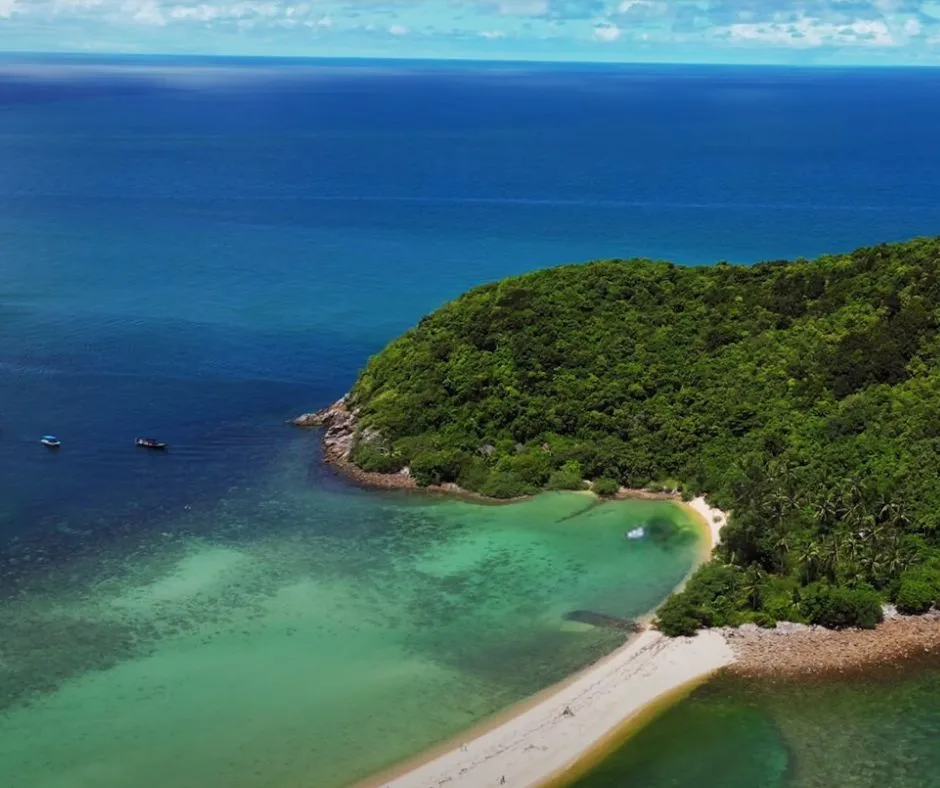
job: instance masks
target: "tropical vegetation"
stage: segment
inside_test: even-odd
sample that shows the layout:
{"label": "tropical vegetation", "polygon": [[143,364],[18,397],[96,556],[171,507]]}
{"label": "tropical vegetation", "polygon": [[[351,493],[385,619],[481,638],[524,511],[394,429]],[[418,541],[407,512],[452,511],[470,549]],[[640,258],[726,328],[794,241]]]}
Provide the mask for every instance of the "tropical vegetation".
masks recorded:
{"label": "tropical vegetation", "polygon": [[366,470],[395,471],[407,466],[420,484],[452,482],[489,496],[508,498],[545,489],[578,489],[590,478],[601,491],[658,485],[692,494],[707,492],[712,503],[733,513],[718,552],[660,612],[660,626],[671,634],[688,633],[701,626],[798,620],[837,626],[873,626],[881,618],[881,601],[892,600],[904,611],[923,612],[940,597],[940,239],[920,239],[807,261],[689,267],[648,260],[609,260],[544,270],[476,288],[431,314],[369,361],[350,395],[363,429],[352,459]]}

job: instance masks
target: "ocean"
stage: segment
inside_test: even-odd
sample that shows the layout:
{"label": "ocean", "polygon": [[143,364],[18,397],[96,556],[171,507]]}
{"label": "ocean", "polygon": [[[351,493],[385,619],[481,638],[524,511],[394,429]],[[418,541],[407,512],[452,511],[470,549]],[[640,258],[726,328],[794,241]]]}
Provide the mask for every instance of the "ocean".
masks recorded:
{"label": "ocean", "polygon": [[[821,70],[409,62],[7,57],[0,62],[0,702],[0,772],[12,786],[338,786],[407,757],[566,675],[616,645],[618,635],[565,621],[565,611],[591,607],[615,615],[634,616],[660,601],[691,566],[698,548],[681,510],[637,504],[587,508],[579,496],[552,496],[518,507],[490,507],[357,490],[321,464],[317,435],[286,428],[289,416],[328,404],[348,389],[366,358],[427,313],[471,286],[544,266],[607,257],[651,256],[691,265],[808,256],[939,232],[940,72],[928,70]],[[660,538],[632,549],[617,538],[628,524],[652,523]],[[166,456],[134,450],[138,434],[170,442]],[[52,453],[37,443],[42,433],[56,433],[64,447]]]}

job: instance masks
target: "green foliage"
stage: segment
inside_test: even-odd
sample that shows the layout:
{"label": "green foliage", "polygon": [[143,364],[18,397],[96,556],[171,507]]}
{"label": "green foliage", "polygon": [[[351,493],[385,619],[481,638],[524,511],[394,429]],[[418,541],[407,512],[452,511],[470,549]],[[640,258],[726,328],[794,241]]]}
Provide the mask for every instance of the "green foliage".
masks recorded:
{"label": "green foliage", "polygon": [[908,614],[921,614],[927,612],[932,606],[936,600],[934,591],[930,584],[918,579],[902,579],[896,598],[896,603],[900,612]]}
{"label": "green foliage", "polygon": [[925,590],[904,574],[940,565],[940,458],[936,435],[940,410],[940,239],[920,239],[816,260],[739,266],[683,267],[648,260],[606,261],[559,267],[476,288],[433,313],[370,360],[351,392],[363,426],[377,431],[394,461],[368,456],[370,464],[407,462],[422,483],[455,479],[469,489],[506,498],[542,489],[575,486],[575,478],[610,479],[635,488],[649,484],[707,492],[712,503],[733,512],[715,565],[737,567],[739,589],[690,587],[662,612],[678,631],[688,624],[788,618],[871,620],[870,596],[897,597],[903,584],[912,601]]}
{"label": "green foliage", "polygon": [[595,493],[599,496],[606,497],[614,496],[619,490],[621,485],[614,479],[602,477],[594,481],[592,488]]}
{"label": "green foliage", "polygon": [[800,606],[803,616],[811,623],[834,629],[853,627],[871,629],[882,621],[883,617],[880,597],[874,590],[866,588],[851,588],[821,584],[815,584],[806,588],[803,592]]}
{"label": "green foliage", "polygon": [[351,456],[352,461],[365,471],[379,473],[396,473],[404,467],[405,463],[401,455],[396,452],[390,452],[370,442],[363,442],[356,446]]}
{"label": "green foliage", "polygon": [[921,614],[926,612],[940,600],[940,572],[935,568],[922,567],[917,569],[905,571],[901,576],[898,589],[894,600],[900,612],[907,614]]}
{"label": "green foliage", "polygon": [[681,593],[672,596],[660,607],[657,613],[657,627],[665,634],[670,637],[687,636],[694,635],[699,628],[707,625],[701,608],[696,605],[689,596]]}
{"label": "green foliage", "polygon": [[552,471],[549,455],[539,448],[530,447],[511,455],[507,456],[499,460],[496,468],[501,472],[518,477],[526,486],[537,489],[543,487],[549,479]]}
{"label": "green foliage", "polygon": [[769,576],[765,580],[761,594],[761,612],[774,622],[781,621],[803,622],[804,618],[800,612],[797,597],[799,590],[799,584],[791,578]]}
{"label": "green foliage", "polygon": [[706,627],[735,625],[744,621],[736,619],[736,613],[741,607],[741,596],[746,593],[746,575],[740,568],[712,562],[701,566],[691,577],[682,591],[672,596],[657,610],[657,627],[667,635],[692,634],[697,628]]}
{"label": "green foliage", "polygon": [[552,472],[546,485],[546,489],[551,490],[581,490],[585,487],[581,466],[577,461],[571,460],[564,463],[562,467],[556,471]]}
{"label": "green foliage", "polygon": [[479,490],[486,486],[491,471],[486,462],[480,457],[472,457],[464,463],[457,480],[458,485],[467,490]]}
{"label": "green foliage", "polygon": [[510,499],[535,494],[538,490],[525,482],[522,478],[511,472],[506,472],[497,470],[489,474],[484,484],[479,491],[486,496],[499,499]]}
{"label": "green foliage", "polygon": [[411,473],[420,485],[434,485],[451,482],[456,482],[460,476],[464,465],[469,461],[468,454],[456,449],[445,449],[441,450],[424,452],[413,458],[410,465]]}

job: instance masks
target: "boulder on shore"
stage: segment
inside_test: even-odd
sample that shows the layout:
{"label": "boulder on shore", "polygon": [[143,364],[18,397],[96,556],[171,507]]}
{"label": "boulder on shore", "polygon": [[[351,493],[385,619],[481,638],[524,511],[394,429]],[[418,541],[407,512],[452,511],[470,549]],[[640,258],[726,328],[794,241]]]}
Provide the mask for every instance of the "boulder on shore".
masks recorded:
{"label": "boulder on shore", "polygon": [[354,445],[357,431],[357,422],[356,413],[347,408],[347,398],[343,397],[325,409],[317,412],[302,414],[290,422],[294,425],[301,427],[314,427],[327,428],[323,440],[325,453],[330,460],[348,461]]}

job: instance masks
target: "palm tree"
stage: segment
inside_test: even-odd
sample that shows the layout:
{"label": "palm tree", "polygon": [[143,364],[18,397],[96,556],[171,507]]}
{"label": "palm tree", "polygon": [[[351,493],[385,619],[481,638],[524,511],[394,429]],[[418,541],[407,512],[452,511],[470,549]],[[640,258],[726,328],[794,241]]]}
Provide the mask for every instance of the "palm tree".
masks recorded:
{"label": "palm tree", "polygon": [[820,574],[822,554],[819,543],[811,540],[806,542],[802,547],[798,555],[798,560],[801,566],[804,583],[808,584],[814,582],[819,579]]}
{"label": "palm tree", "polygon": [[841,546],[838,539],[833,536],[824,541],[821,545],[820,552],[820,562],[823,575],[831,582],[835,582],[838,576],[841,560]]}
{"label": "palm tree", "polygon": [[837,493],[830,491],[825,498],[816,502],[814,506],[813,516],[814,520],[818,523],[820,532],[824,534],[829,533],[834,525],[840,520],[843,510],[840,497]]}
{"label": "palm tree", "polygon": [[745,595],[751,608],[756,611],[760,610],[762,603],[763,589],[763,585],[766,574],[758,564],[750,564],[745,573],[743,584],[740,591]]}

